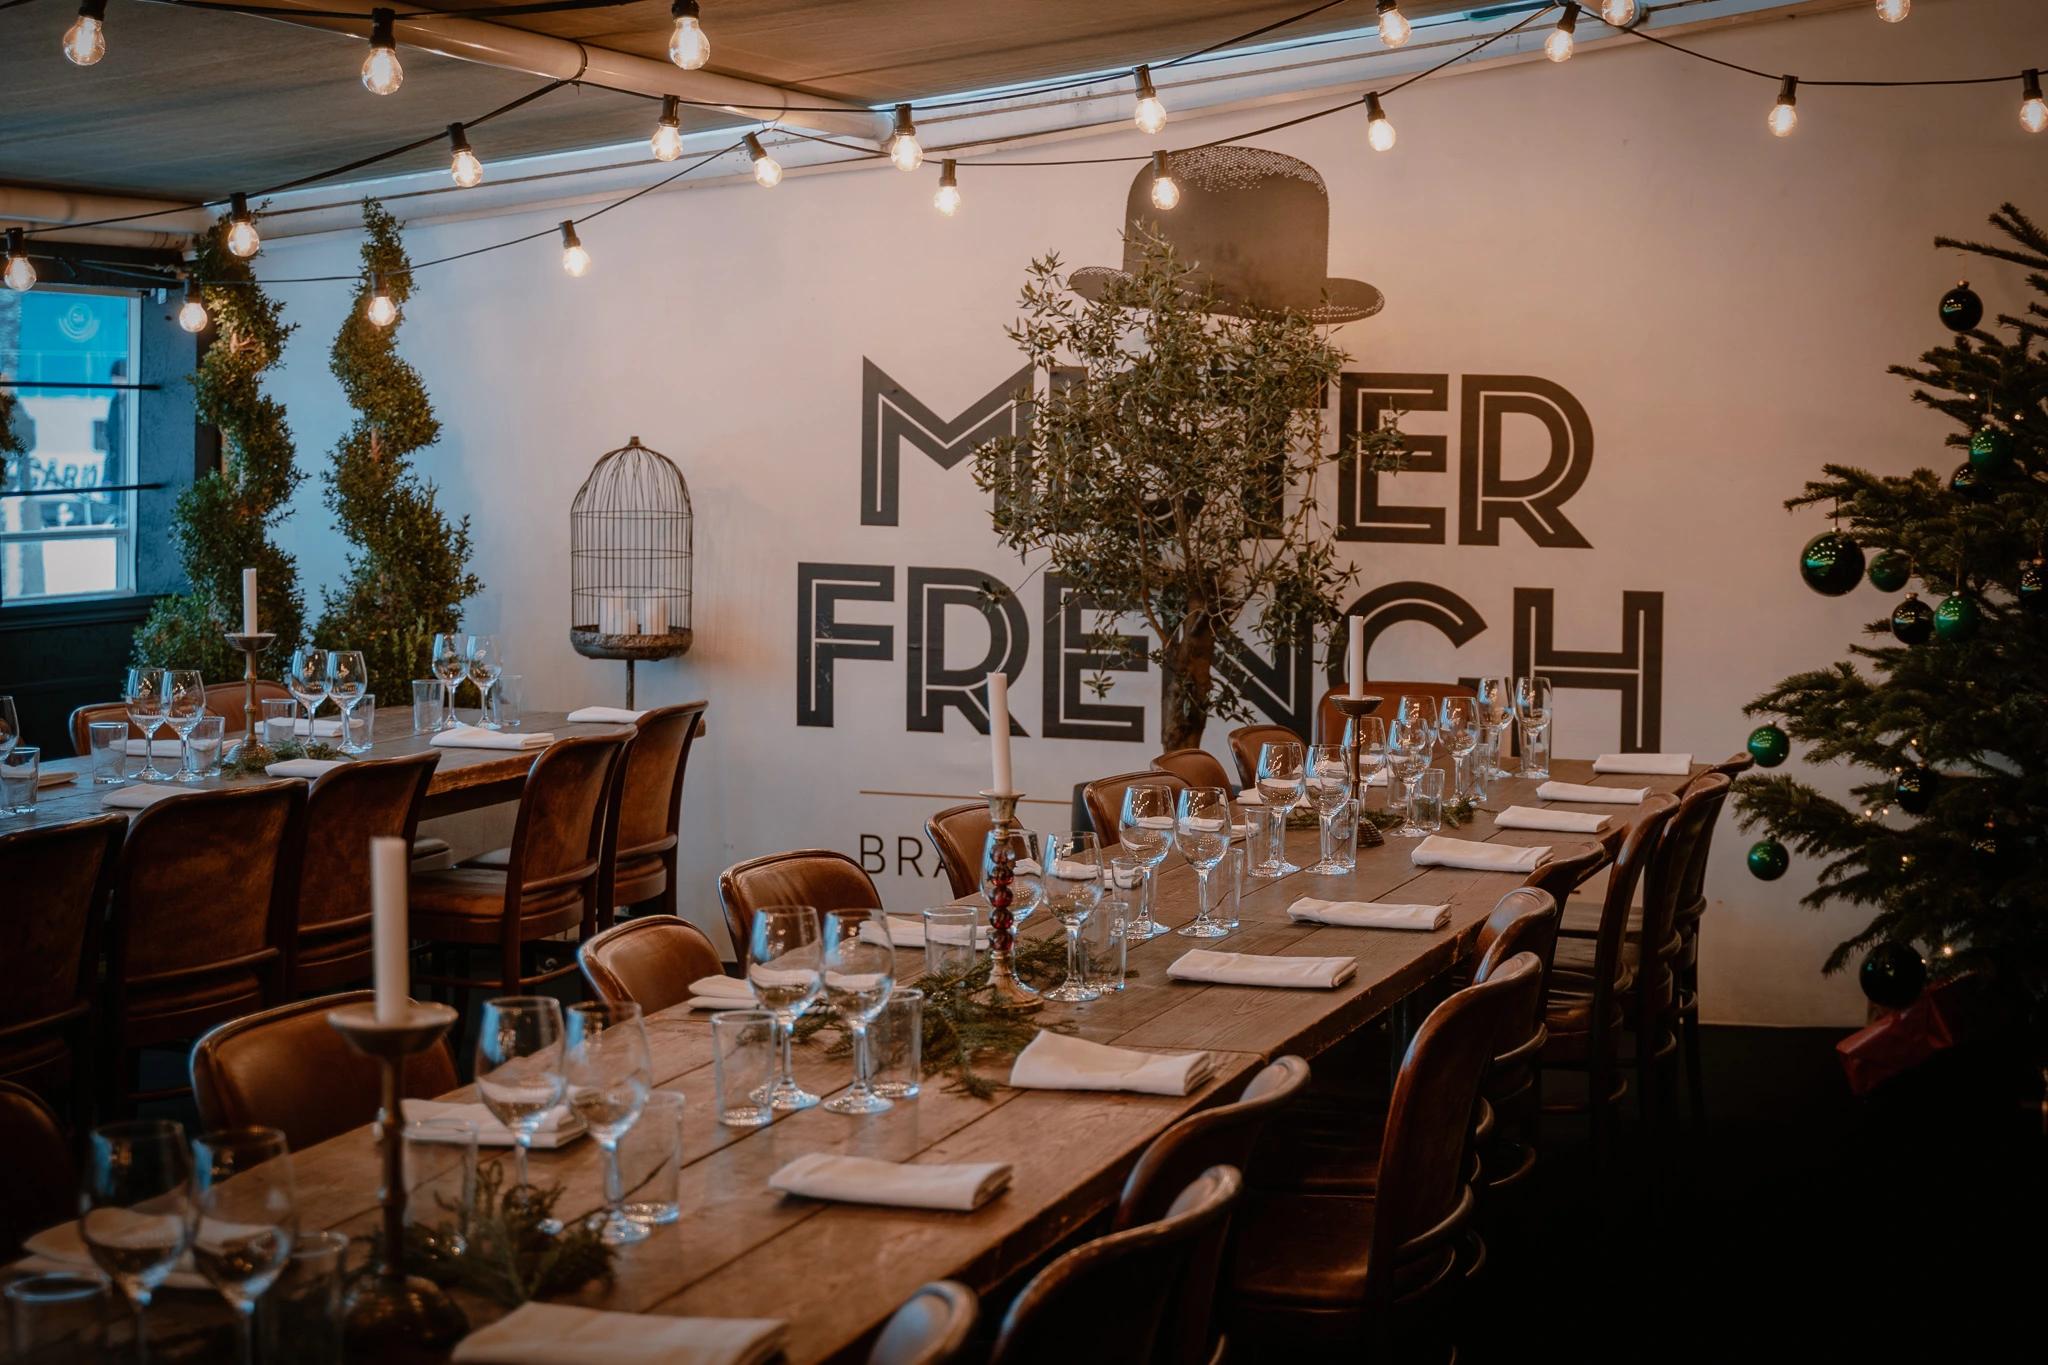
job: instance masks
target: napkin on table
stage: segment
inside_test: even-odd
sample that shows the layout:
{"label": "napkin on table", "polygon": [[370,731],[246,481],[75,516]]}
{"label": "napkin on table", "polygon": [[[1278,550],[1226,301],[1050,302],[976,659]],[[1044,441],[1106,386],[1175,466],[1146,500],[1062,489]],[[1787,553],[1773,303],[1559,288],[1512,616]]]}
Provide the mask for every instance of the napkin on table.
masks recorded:
{"label": "napkin on table", "polygon": [[[922,949],[926,946],[927,934],[926,924],[921,917],[888,915],[886,941],[894,947]],[[861,923],[858,936],[861,941],[872,943],[885,942],[883,926],[872,920]],[[937,931],[938,941],[958,944],[966,940],[966,931],[947,925]],[[974,946],[979,949],[988,947],[988,928],[977,923],[972,930]]]}
{"label": "napkin on table", "polygon": [[1527,873],[1533,871],[1549,850],[1547,846],[1522,847],[1478,842],[1432,835],[1425,838],[1413,851],[1412,862],[1416,867],[1439,866],[1471,870]]}
{"label": "napkin on table", "polygon": [[1603,754],[1597,757],[1593,765],[1594,772],[1604,774],[1635,774],[1669,776],[1683,776],[1689,773],[1692,760],[1691,753],[1628,753],[1624,754]]}
{"label": "napkin on table", "polygon": [[1356,974],[1356,958],[1268,956],[1192,948],[1168,966],[1170,979],[1220,984],[1280,988],[1330,989],[1342,984]]}
{"label": "napkin on table", "polygon": [[[476,1126],[478,1146],[483,1147],[511,1147],[516,1145],[512,1131],[492,1114],[484,1104],[405,1098],[401,1101],[404,1116],[408,1123],[436,1119],[467,1120]],[[534,1150],[549,1150],[563,1146],[583,1135],[586,1125],[565,1106],[559,1105],[545,1115],[530,1144]]]}
{"label": "napkin on table", "polygon": [[1594,786],[1547,780],[1537,788],[1538,798],[1547,801],[1568,801],[1586,803],[1631,805],[1640,804],[1647,796],[1650,789],[1646,787],[1627,788]]}
{"label": "napkin on table", "polygon": [[460,726],[453,729],[437,732],[430,743],[436,747],[470,748],[496,750],[520,751],[545,747],[553,742],[556,737],[550,732],[526,732],[492,731],[473,726]]}
{"label": "napkin on table", "polygon": [[310,781],[329,771],[345,766],[345,762],[341,760],[324,760],[301,758],[280,761],[266,766],[265,773],[272,777],[300,777]]}
{"label": "napkin on table", "polygon": [[690,982],[689,1008],[699,1010],[748,1009],[757,1007],[756,997],[745,980],[715,974]]}
{"label": "napkin on table", "polygon": [[298,719],[293,722],[293,733],[298,736],[327,737],[342,735],[343,723],[340,719],[317,719],[310,722],[304,719]]}
{"label": "napkin on table", "polygon": [[181,742],[176,740],[152,740],[130,739],[126,741],[125,750],[128,755],[134,756],[177,757],[184,751]]}
{"label": "napkin on table", "polygon": [[589,706],[572,711],[566,718],[568,723],[634,724],[644,715],[646,711],[604,706]]}
{"label": "napkin on table", "polygon": [[1204,1084],[1215,1071],[1215,1059],[1210,1053],[1156,1054],[1118,1048],[1041,1030],[1014,1061],[1009,1084],[1019,1089],[1117,1090],[1182,1097]]}
{"label": "napkin on table", "polygon": [[1430,931],[1441,929],[1449,922],[1448,905],[1410,904],[1326,900],[1304,897],[1296,900],[1288,909],[1289,918],[1296,921],[1343,927]]}
{"label": "napkin on table", "polygon": [[1528,807],[1513,804],[1495,818],[1496,827],[1587,834],[1598,833],[1609,817],[1595,813]]}
{"label": "napkin on table", "polygon": [[912,1164],[814,1151],[791,1160],[769,1177],[770,1189],[830,1201],[970,1212],[1008,1188],[1013,1168],[1008,1163]]}
{"label": "napkin on table", "polygon": [[659,1365],[762,1365],[782,1352],[788,1330],[781,1320],[671,1317],[659,1314],[607,1311],[530,1300],[492,1324],[470,1334],[455,1346],[451,1360],[467,1365]]}
{"label": "napkin on table", "polygon": [[41,769],[37,779],[38,790],[74,782],[78,774],[74,771],[61,769]]}
{"label": "napkin on table", "polygon": [[[72,1221],[39,1232],[23,1241],[23,1249],[28,1255],[12,1269],[39,1271],[71,1271],[97,1268],[78,1222]],[[213,1286],[197,1269],[191,1253],[187,1251],[177,1262],[163,1283],[165,1288],[210,1291]],[[138,1216],[138,1221],[153,1224],[154,1220]],[[105,1239],[107,1232],[103,1227],[100,1234]]]}
{"label": "napkin on table", "polygon": [[102,796],[103,807],[126,809],[141,809],[162,800],[183,794],[183,789],[163,784],[136,783],[111,790]]}

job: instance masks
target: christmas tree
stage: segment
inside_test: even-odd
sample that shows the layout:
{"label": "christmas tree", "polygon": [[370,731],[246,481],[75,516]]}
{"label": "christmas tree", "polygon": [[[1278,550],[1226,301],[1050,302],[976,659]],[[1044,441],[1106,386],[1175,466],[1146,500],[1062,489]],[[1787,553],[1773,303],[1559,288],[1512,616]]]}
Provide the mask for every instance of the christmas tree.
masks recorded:
{"label": "christmas tree", "polygon": [[1785,679],[1746,709],[1776,719],[1751,735],[1751,753],[1774,768],[1798,741],[1815,765],[1842,759],[1867,773],[1847,806],[1786,775],[1754,775],[1737,787],[1741,823],[1769,834],[1750,851],[1751,870],[1768,879],[1783,873],[1791,850],[1824,860],[1808,906],[1845,902],[1875,907],[1874,919],[1829,956],[1830,972],[1865,950],[1863,987],[1878,1004],[1910,1002],[1925,977],[1979,971],[2037,1012],[2048,993],[2048,913],[2044,913],[2041,852],[2048,811],[2048,586],[2041,559],[2048,522],[2048,401],[2048,235],[2009,203],[1989,220],[2005,240],[1994,244],[1937,239],[1936,246],[2019,264],[2037,297],[1983,328],[1983,304],[1965,283],[1942,298],[1941,318],[1958,335],[1894,372],[1913,383],[1913,399],[1950,417],[1959,429],[1947,439],[1961,460],[1949,474],[1923,468],[1898,478],[1833,463],[1786,506],[1831,508],[1837,527],[1808,544],[1801,571],[1815,590],[1840,596],[1867,578],[1883,592],[1907,592],[1844,662]]}

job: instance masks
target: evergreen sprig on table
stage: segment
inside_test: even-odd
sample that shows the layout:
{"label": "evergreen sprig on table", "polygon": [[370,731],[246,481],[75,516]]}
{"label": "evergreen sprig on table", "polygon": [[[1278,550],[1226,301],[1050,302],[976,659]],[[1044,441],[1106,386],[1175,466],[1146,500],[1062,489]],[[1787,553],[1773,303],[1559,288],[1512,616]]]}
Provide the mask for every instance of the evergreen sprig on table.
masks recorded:
{"label": "evergreen sprig on table", "polygon": [[222,764],[221,772],[224,777],[264,776],[268,766],[277,762],[298,759],[309,759],[327,761],[345,761],[349,756],[334,745],[317,741],[309,743],[292,738],[271,746],[257,740],[244,741]]}
{"label": "evergreen sprig on table", "polygon": [[564,1192],[561,1186],[528,1186],[522,1197],[511,1197],[504,1163],[493,1162],[479,1168],[473,1210],[466,1226],[461,1223],[461,1210],[442,1205],[438,1222],[415,1217],[406,1230],[407,1269],[443,1286],[465,1290],[510,1308],[530,1300],[569,1293],[592,1281],[613,1282],[615,1250],[602,1241],[603,1211],[563,1225],[555,1235],[543,1230]]}

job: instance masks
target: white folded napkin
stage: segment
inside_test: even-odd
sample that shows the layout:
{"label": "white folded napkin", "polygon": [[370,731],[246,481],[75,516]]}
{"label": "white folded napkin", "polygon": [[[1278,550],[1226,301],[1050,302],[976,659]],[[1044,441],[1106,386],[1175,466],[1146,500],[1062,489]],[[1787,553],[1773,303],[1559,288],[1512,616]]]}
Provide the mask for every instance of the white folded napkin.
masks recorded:
{"label": "white folded napkin", "polygon": [[153,740],[131,739],[126,742],[125,751],[130,756],[178,757],[183,751],[181,742],[176,740]]}
{"label": "white folded napkin", "polygon": [[279,761],[266,766],[265,773],[273,777],[300,777],[310,781],[329,771],[345,766],[345,761],[300,758]]}
{"label": "white folded napkin", "polygon": [[572,711],[566,718],[569,723],[592,723],[631,724],[636,722],[647,712],[638,710],[605,706],[589,706]]}
{"label": "white folded napkin", "polygon": [[1329,989],[1342,984],[1356,974],[1357,962],[1352,957],[1295,957],[1246,954],[1193,948],[1169,965],[1168,977],[1177,980],[1259,987]]}
{"label": "white folded napkin", "polygon": [[1495,818],[1496,827],[1587,834],[1598,833],[1609,817],[1596,813],[1512,805]]}
{"label": "white folded napkin", "polygon": [[1219,831],[1226,829],[1226,821],[1217,817],[1190,817],[1184,822],[1187,828],[1197,831]]}
{"label": "white folded napkin", "polygon": [[472,726],[461,726],[436,733],[430,743],[436,747],[470,748],[494,750],[520,751],[544,747],[553,742],[555,737],[551,732],[527,732],[491,731]]}
{"label": "white folded napkin", "polygon": [[1238,792],[1235,798],[1238,804],[1253,805],[1262,805],[1266,804],[1263,796],[1256,787],[1244,789]]}
{"label": "white folded napkin", "polygon": [[1055,880],[1070,881],[1100,882],[1103,869],[1099,864],[1079,859],[1062,859],[1054,859],[1051,875]]}
{"label": "white folded napkin", "polygon": [[796,1158],[775,1171],[768,1180],[770,1189],[830,1201],[970,1212],[1001,1193],[1010,1183],[1013,1168],[1007,1163],[911,1164],[815,1151]]}
{"label": "white folded napkin", "polygon": [[325,737],[338,736],[343,732],[343,722],[339,719],[316,719],[310,722],[304,719],[298,719],[293,722],[293,733],[298,736]]}
{"label": "white folded napkin", "polygon": [[1553,781],[1543,782],[1537,789],[1538,798],[1547,801],[1566,801],[1586,803],[1631,805],[1640,804],[1650,791],[1647,787],[1628,788],[1595,786]]}
{"label": "white folded napkin", "polygon": [[781,1320],[672,1317],[653,1313],[628,1313],[529,1301],[488,1326],[470,1334],[455,1346],[451,1359],[464,1365],[697,1365],[762,1365],[782,1352],[788,1331]]}
{"label": "white folded napkin", "polygon": [[183,789],[163,784],[137,783],[112,789],[102,796],[102,805],[107,808],[140,809],[165,799],[183,794]]}
{"label": "white folded napkin", "polygon": [[1142,816],[1133,821],[1133,825],[1138,828],[1164,830],[1172,830],[1176,824],[1173,816],[1159,815],[1157,816]]}
{"label": "white folded napkin", "polygon": [[[406,1098],[402,1100],[403,1115],[408,1123],[437,1119],[464,1120],[475,1124],[479,1147],[511,1147],[516,1145],[512,1132],[481,1103],[465,1103]],[[549,1150],[563,1146],[582,1136],[586,1130],[584,1122],[564,1105],[559,1105],[544,1116],[532,1139],[531,1147],[536,1150]]]}
{"label": "white folded napkin", "polygon": [[1483,871],[1532,872],[1549,850],[1547,846],[1520,847],[1471,841],[1432,835],[1425,838],[1412,853],[1412,864],[1419,867],[1438,866]]}
{"label": "white folded napkin", "polygon": [[[862,941],[873,943],[887,942],[897,948],[924,949],[927,941],[927,926],[921,917],[888,915],[886,937],[882,925],[872,920],[861,923],[858,937]],[[966,941],[968,931],[947,925],[936,931],[939,942],[958,944]],[[973,944],[978,950],[988,946],[988,928],[977,923],[972,930]]]}
{"label": "white folded napkin", "polygon": [[[95,1268],[96,1264],[84,1240],[80,1223],[73,1221],[43,1230],[26,1239],[22,1244],[27,1257],[14,1265],[12,1269],[41,1271]],[[167,1288],[211,1291],[211,1283],[198,1271],[189,1250],[177,1262],[162,1284]],[[137,1223],[146,1225],[141,1238],[148,1244],[158,1244],[153,1219],[137,1215]],[[111,1234],[106,1226],[96,1223],[103,1240],[118,1240],[118,1227]],[[101,1216],[119,1211],[106,1209]]]}
{"label": "white folded napkin", "polygon": [[746,980],[715,974],[690,982],[691,997],[688,1002],[690,1008],[698,1010],[741,1009],[757,1007],[757,1000]]}
{"label": "white folded napkin", "polygon": [[1287,913],[1291,920],[1343,927],[1430,931],[1441,929],[1449,922],[1448,905],[1411,904],[1324,900],[1304,896],[1291,904]]}
{"label": "white folded napkin", "polygon": [[71,783],[76,779],[78,773],[68,770],[44,769],[39,772],[37,780],[38,790]]}
{"label": "white folded napkin", "polygon": [[1603,754],[1597,757],[1593,765],[1594,772],[1604,774],[1634,774],[1672,776],[1683,776],[1689,773],[1693,755],[1689,753],[1630,753],[1626,754]]}
{"label": "white folded napkin", "polygon": [[1116,1090],[1183,1097],[1206,1082],[1216,1067],[1211,1053],[1157,1054],[1118,1048],[1041,1030],[1014,1061],[1009,1084],[1016,1088],[1076,1090]]}

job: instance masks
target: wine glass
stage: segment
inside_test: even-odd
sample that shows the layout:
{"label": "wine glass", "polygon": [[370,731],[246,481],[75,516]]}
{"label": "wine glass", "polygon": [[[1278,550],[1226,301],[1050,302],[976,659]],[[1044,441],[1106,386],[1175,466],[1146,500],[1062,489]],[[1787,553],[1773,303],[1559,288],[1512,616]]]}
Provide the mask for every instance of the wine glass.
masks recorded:
{"label": "wine glass", "polygon": [[468,637],[465,653],[467,675],[478,691],[480,700],[479,727],[495,730],[502,728],[490,713],[489,693],[504,671],[502,653],[494,635],[473,635]]}
{"label": "wine glass", "polygon": [[284,1134],[275,1128],[247,1127],[206,1133],[192,1141],[194,1204],[197,1217],[192,1249],[197,1266],[235,1312],[242,1365],[253,1362],[253,1322],[258,1301],[282,1273],[298,1233],[299,1220],[292,1166]]}
{"label": "wine glass", "polygon": [[1432,697],[1422,694],[1408,694],[1399,698],[1395,715],[1396,721],[1414,721],[1427,736],[1432,750],[1438,737],[1436,733],[1437,708]]}
{"label": "wine glass", "polygon": [[1222,788],[1191,787],[1180,792],[1174,841],[1183,857],[1196,868],[1198,876],[1198,913],[1196,919],[1175,931],[1184,936],[1211,938],[1226,936],[1230,930],[1212,916],[1208,879],[1227,852],[1230,840],[1229,793]]}
{"label": "wine glass", "polygon": [[137,775],[143,781],[164,781],[171,777],[155,766],[154,733],[165,721],[168,680],[164,668],[138,665],[128,669],[122,693],[130,723],[144,735],[145,765]]}
{"label": "wine glass", "polygon": [[820,916],[811,906],[770,906],[756,911],[749,927],[746,954],[747,981],[761,1007],[773,1013],[781,1043],[780,1076],[756,1097],[778,1111],[802,1110],[818,1104],[818,1097],[799,1086],[793,1076],[792,1026],[823,990]]}
{"label": "wine glass", "polygon": [[342,732],[339,748],[348,753],[364,753],[369,746],[356,743],[353,739],[351,722],[353,711],[367,693],[369,679],[366,660],[362,651],[330,651],[327,656],[328,692],[342,709]]}
{"label": "wine glass", "polygon": [[1095,912],[1103,894],[1103,869],[1100,850],[1093,832],[1077,832],[1047,836],[1043,884],[1047,907],[1067,932],[1067,976],[1061,983],[1042,992],[1045,999],[1081,1004],[1101,998],[1101,991],[1087,984],[1081,961],[1081,930]]}
{"label": "wine glass", "polygon": [[[1358,760],[1358,787],[1355,794],[1360,812],[1365,810],[1372,776],[1388,768],[1387,735],[1385,718],[1377,716],[1355,717],[1348,732]],[[1392,803],[1391,786],[1388,804]]]}
{"label": "wine glass", "polygon": [[1453,758],[1453,801],[1460,801],[1470,794],[1475,784],[1472,769],[1472,757],[1481,740],[1481,728],[1476,701],[1472,698],[1447,695],[1441,699],[1437,721],[1437,733]]}
{"label": "wine glass", "polygon": [[1426,832],[1415,823],[1412,810],[1414,786],[1421,772],[1430,765],[1434,741],[1430,729],[1419,719],[1403,719],[1398,716],[1388,730],[1387,759],[1394,780],[1401,784],[1403,823],[1397,832],[1402,837],[1422,837]]}
{"label": "wine glass", "polygon": [[567,1010],[562,1069],[570,1108],[581,1117],[605,1154],[605,1194],[608,1211],[600,1236],[605,1245],[622,1245],[645,1240],[650,1230],[624,1213],[625,1195],[618,1154],[619,1141],[640,1118],[652,1085],[652,1061],[639,1004],[626,1001],[582,1003]]}
{"label": "wine glass", "polygon": [[1119,823],[1120,842],[1143,867],[1142,888],[1137,918],[1126,924],[1126,942],[1141,942],[1169,931],[1153,918],[1156,872],[1172,848],[1175,823],[1175,790],[1161,783],[1139,783],[1126,788]]}
{"label": "wine glass", "polygon": [[12,695],[0,695],[0,760],[4,760],[13,750],[19,741],[21,734],[15,703]]}
{"label": "wine glass", "polygon": [[166,670],[166,679],[164,717],[180,741],[181,759],[175,781],[194,782],[201,780],[201,774],[194,769],[190,761],[190,736],[193,729],[206,713],[206,690],[202,673],[197,670]]}
{"label": "wine glass", "polygon": [[147,1311],[151,1298],[192,1244],[194,1216],[191,1161],[182,1127],[174,1121],[157,1119],[116,1122],[92,1129],[82,1173],[80,1234],[94,1262],[114,1283],[134,1310],[137,1360],[148,1361]]}
{"label": "wine glass", "polygon": [[443,686],[444,702],[441,721],[437,728],[443,730],[457,728],[460,724],[455,718],[454,698],[457,686],[466,673],[468,637],[460,634],[444,633],[433,636],[430,655],[432,670]]}
{"label": "wine glass", "polygon": [[1351,798],[1349,747],[1341,744],[1316,744],[1308,750],[1306,789],[1311,804],[1319,816],[1320,832],[1320,860],[1307,871],[1323,875],[1338,875],[1353,870],[1336,860],[1333,844],[1333,820]]}
{"label": "wine glass", "polygon": [[1279,741],[1262,744],[1257,773],[1257,789],[1270,815],[1272,831],[1268,853],[1247,870],[1258,877],[1279,877],[1300,870],[1287,860],[1285,850],[1285,827],[1288,814],[1299,802],[1304,790],[1305,770],[1305,748],[1300,742]]}
{"label": "wine glass", "polygon": [[288,664],[283,681],[301,709],[306,740],[310,743],[314,734],[313,717],[329,692],[328,652],[309,645],[302,645],[294,651]]}
{"label": "wine glass", "polygon": [[[826,1002],[854,1037],[854,1080],[847,1090],[822,1105],[827,1112],[849,1115],[878,1113],[892,1108],[894,1103],[871,1089],[868,1027],[893,994],[894,956],[881,909],[854,908],[826,913],[822,919],[822,982]],[[879,932],[865,939],[860,932],[863,925],[873,923]]]}
{"label": "wine glass", "polygon": [[564,1015],[557,999],[539,996],[503,996],[486,1001],[479,1020],[474,1071],[479,1098],[490,1112],[512,1132],[517,1151],[517,1183],[522,1195],[529,1188],[528,1159],[532,1139],[543,1121],[563,1100],[566,1087],[563,1056]]}
{"label": "wine glass", "polygon": [[1514,709],[1523,740],[1521,776],[1532,779],[1547,779],[1549,775],[1549,727],[1553,718],[1551,680],[1540,675],[1526,675],[1515,679]]}
{"label": "wine glass", "polygon": [[1508,774],[1501,768],[1502,746],[1508,729],[1514,720],[1512,680],[1505,676],[1491,676],[1478,679],[1476,690],[1476,702],[1482,728],[1482,754],[1488,769],[1485,776],[1490,779],[1506,778]]}

